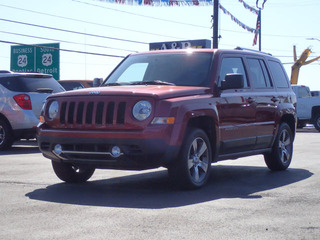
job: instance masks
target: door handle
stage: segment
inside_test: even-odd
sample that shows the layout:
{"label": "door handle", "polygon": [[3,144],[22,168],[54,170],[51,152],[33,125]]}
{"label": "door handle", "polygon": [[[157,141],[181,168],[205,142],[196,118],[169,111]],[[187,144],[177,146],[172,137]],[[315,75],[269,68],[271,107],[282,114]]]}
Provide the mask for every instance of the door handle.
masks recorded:
{"label": "door handle", "polygon": [[255,102],[255,98],[250,97],[249,96],[246,100],[247,103],[251,103]]}
{"label": "door handle", "polygon": [[271,99],[271,102],[272,100],[275,104],[275,102],[279,102],[281,100],[277,97],[273,96]]}

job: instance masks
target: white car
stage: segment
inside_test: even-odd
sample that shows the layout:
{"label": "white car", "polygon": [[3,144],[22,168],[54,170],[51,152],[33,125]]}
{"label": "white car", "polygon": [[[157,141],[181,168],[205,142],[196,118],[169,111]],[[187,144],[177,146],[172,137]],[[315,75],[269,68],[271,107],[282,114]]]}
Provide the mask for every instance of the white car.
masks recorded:
{"label": "white car", "polygon": [[44,102],[48,95],[58,92],[65,91],[63,87],[50,75],[35,73],[16,73],[8,71],[0,71],[0,151],[11,147],[14,141],[22,139],[31,139],[35,138],[36,132],[36,127],[39,122],[40,113]]}

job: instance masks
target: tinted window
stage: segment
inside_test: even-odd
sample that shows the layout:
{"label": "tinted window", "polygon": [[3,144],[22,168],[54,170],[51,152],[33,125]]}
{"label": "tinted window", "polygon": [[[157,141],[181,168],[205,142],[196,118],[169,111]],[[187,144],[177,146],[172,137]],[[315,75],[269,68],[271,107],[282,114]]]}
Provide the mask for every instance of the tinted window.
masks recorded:
{"label": "tinted window", "polygon": [[81,83],[75,82],[71,82],[71,81],[69,82],[60,82],[60,83],[65,89],[66,90],[73,90],[85,88],[84,87]]}
{"label": "tinted window", "polygon": [[308,91],[306,87],[298,87],[298,97],[302,98],[306,97],[310,97],[309,91]]}
{"label": "tinted window", "polygon": [[255,88],[268,88],[272,87],[272,86],[269,75],[265,66],[265,64],[263,60],[255,59],[248,59],[249,68],[250,74],[252,78]]}
{"label": "tinted window", "polygon": [[147,82],[158,81],[168,82],[180,86],[209,86],[209,77],[208,77],[213,55],[212,53],[155,53],[157,54],[133,55],[128,57],[108,78],[106,84],[118,83],[125,84],[135,84]]}
{"label": "tinted window", "polygon": [[28,77],[24,76],[22,77],[18,76],[20,77],[10,77],[0,78],[0,84],[1,84],[5,87],[11,91],[18,92],[37,92],[37,90],[42,89],[52,89],[54,93],[55,92],[59,92],[64,91],[60,84],[53,78],[51,77],[34,77],[36,76]]}
{"label": "tinted window", "polygon": [[220,88],[221,84],[221,81],[224,80],[226,75],[229,74],[235,73],[242,74],[244,78],[244,87],[246,88],[249,86],[247,80],[246,74],[244,68],[243,62],[241,58],[234,57],[230,58],[232,57],[228,58],[223,58],[221,65],[219,77],[219,81],[218,85]]}
{"label": "tinted window", "polygon": [[279,62],[271,61],[269,61],[269,63],[271,71],[275,84],[278,88],[288,88],[289,86],[289,84],[287,80],[287,76],[284,70]]}

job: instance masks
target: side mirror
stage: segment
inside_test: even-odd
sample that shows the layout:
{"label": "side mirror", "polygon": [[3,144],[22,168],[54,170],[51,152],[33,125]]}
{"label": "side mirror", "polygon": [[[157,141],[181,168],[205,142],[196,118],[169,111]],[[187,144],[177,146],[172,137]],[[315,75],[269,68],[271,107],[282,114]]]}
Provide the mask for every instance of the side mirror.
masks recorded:
{"label": "side mirror", "polygon": [[226,78],[221,82],[221,90],[234,89],[239,89],[244,88],[244,76],[241,74],[228,74],[224,77]]}
{"label": "side mirror", "polygon": [[99,87],[103,81],[103,79],[101,78],[94,78],[93,83],[93,87]]}

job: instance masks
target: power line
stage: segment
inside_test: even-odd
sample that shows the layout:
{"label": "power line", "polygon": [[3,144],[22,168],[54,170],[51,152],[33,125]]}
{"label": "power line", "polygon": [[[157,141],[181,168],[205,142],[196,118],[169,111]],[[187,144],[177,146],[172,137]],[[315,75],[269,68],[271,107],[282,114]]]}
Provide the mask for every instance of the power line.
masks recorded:
{"label": "power line", "polygon": [[33,36],[24,34],[10,32],[4,31],[0,31],[2,33],[9,34],[13,35],[26,37],[38,39],[53,41],[57,42],[72,43],[70,44],[84,45],[93,47],[104,48],[116,50],[126,51],[131,52],[139,52],[137,51],[136,51],[125,49],[116,48],[104,46],[91,44],[78,43],[78,42],[67,41],[55,39],[50,38],[46,38],[37,36]]}
{"label": "power line", "polygon": [[3,4],[0,4],[0,6],[1,6],[17,10],[33,13],[39,14],[47,16],[55,17],[57,18],[69,20],[83,23],[90,24],[98,26],[113,28],[119,30],[131,31],[132,32],[145,34],[157,36],[173,38],[179,39],[183,39],[181,38],[179,38],[165,35],[153,33],[142,31],[135,30],[126,28],[118,27],[105,24],[98,23],[94,22],[86,21],[78,19],[71,18],[69,17],[65,17],[57,15],[42,12],[26,9],[24,9],[7,5]]}
{"label": "power line", "polygon": [[72,1],[83,4],[100,8],[111,10],[127,14],[135,16],[137,16],[151,19],[156,20],[172,23],[195,27],[208,29],[209,28],[204,26],[193,24],[191,24],[183,22],[175,21],[161,18],[144,15],[134,13],[122,10],[120,10],[104,6],[94,4],[81,1],[77,0],[72,0]]}
{"label": "power line", "polygon": [[8,22],[13,23],[30,26],[35,27],[43,28],[52,30],[59,31],[76,34],[89,36],[94,37],[102,38],[107,39],[115,40],[141,44],[150,44],[148,43],[139,41],[129,40],[118,38],[104,36],[100,35],[85,33],[69,30],[57,28],[40,25],[28,23],[17,21],[6,19],[0,18],[0,21],[4,21]]}
{"label": "power line", "polygon": [[27,44],[15,42],[9,41],[0,40],[1,43],[13,44],[18,45],[28,46],[32,47],[45,48],[57,50],[61,51],[77,53],[93,55],[100,56],[110,57],[121,58],[125,58],[125,56],[115,55],[107,54],[97,53],[81,51],[66,49],[56,48],[52,47],[42,46],[31,44]]}

